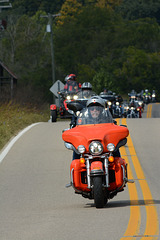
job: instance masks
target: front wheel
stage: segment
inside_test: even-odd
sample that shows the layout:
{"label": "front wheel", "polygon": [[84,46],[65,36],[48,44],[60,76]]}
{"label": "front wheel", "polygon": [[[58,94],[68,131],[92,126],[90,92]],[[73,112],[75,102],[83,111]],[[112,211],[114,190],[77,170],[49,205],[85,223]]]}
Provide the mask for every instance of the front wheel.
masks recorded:
{"label": "front wheel", "polygon": [[51,122],[56,122],[57,120],[57,111],[55,110],[51,110]]}
{"label": "front wheel", "polygon": [[106,203],[105,197],[104,194],[102,187],[102,176],[97,176],[93,178],[93,184],[94,196],[94,200],[96,208],[103,208]]}

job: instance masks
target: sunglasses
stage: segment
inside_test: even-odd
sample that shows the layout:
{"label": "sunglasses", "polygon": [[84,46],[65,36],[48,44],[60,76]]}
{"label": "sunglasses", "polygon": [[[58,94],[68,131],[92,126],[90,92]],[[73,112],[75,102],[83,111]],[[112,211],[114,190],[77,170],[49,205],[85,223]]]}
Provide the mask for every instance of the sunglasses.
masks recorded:
{"label": "sunglasses", "polygon": [[95,111],[94,110],[100,111],[101,110],[97,109],[97,107],[93,107],[89,110],[91,111]]}

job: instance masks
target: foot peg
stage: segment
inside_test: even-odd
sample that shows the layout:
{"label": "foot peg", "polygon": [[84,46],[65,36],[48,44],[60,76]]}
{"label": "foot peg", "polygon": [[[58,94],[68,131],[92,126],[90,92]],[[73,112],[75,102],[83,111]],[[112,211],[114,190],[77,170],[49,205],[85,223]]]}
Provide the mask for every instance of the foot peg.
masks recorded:
{"label": "foot peg", "polygon": [[68,185],[67,183],[65,187],[68,188],[72,186],[71,182],[70,184],[69,182]]}
{"label": "foot peg", "polygon": [[130,183],[134,183],[136,181],[129,179],[127,179],[127,182]]}

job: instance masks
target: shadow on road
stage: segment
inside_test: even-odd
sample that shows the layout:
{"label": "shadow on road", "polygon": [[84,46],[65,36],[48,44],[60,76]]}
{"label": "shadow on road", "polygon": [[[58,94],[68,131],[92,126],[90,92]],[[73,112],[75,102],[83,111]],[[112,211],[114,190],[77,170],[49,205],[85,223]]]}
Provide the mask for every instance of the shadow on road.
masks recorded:
{"label": "shadow on road", "polygon": [[[119,207],[134,206],[139,206],[154,205],[160,204],[160,200],[157,200],[150,199],[146,200],[132,200],[118,201],[114,201],[108,202],[108,204],[104,207],[107,208],[114,208]],[[94,207],[95,207],[94,203],[87,203],[85,206],[85,208]]]}

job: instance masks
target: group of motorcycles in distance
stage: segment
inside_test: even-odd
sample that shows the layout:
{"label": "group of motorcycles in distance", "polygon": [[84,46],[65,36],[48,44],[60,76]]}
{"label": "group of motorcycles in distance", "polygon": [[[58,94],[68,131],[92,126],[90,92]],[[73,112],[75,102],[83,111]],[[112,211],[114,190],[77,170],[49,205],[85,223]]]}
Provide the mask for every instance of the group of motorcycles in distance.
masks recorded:
{"label": "group of motorcycles in distance", "polygon": [[[143,90],[139,93],[138,93],[134,90],[133,90],[129,93],[128,94],[129,98],[128,102],[127,100],[123,100],[122,96],[118,95],[115,93],[109,90],[104,89],[104,91],[99,94],[100,97],[104,99],[106,104],[106,108],[110,111],[114,119],[115,118],[142,118],[142,114],[144,109],[145,104],[149,104],[151,102],[156,102],[156,94],[154,89],[151,94],[148,90],[148,89]],[[69,110],[67,106],[68,102],[75,101],[81,103],[84,107],[85,108],[87,100],[92,96],[98,95],[92,90],[92,86],[90,83],[86,82],[83,85],[87,87],[81,89],[77,92],[75,91],[69,92],[62,90],[58,92],[59,96],[59,108],[54,104],[50,104],[50,116],[51,122],[56,122],[57,120],[58,114],[61,119],[64,118],[72,118],[72,115]]]}
{"label": "group of motorcycles in distance", "polygon": [[140,93],[138,93],[134,90],[132,90],[129,94],[128,92],[129,100],[130,101],[125,100],[119,95],[117,95],[111,91],[103,92],[100,93],[100,96],[104,99],[105,99],[107,107],[110,111],[114,119],[115,118],[141,118],[143,113],[145,104],[149,104],[151,102],[156,102],[156,97],[155,90],[152,91],[152,95],[146,88],[145,92],[143,89]]}

